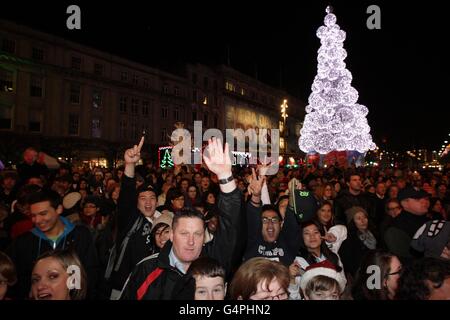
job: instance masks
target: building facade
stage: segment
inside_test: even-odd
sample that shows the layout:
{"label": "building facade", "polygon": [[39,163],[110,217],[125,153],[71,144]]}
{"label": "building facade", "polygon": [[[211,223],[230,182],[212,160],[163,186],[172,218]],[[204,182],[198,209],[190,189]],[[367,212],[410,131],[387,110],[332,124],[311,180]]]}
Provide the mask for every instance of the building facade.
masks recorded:
{"label": "building facade", "polygon": [[201,121],[204,129],[213,128],[260,127],[278,128],[280,117],[279,110],[282,99],[289,99],[288,133],[293,143],[287,143],[291,150],[298,150],[296,142],[304,112],[304,104],[280,90],[270,87],[227,66],[187,65],[179,76],[82,45],[5,21],[0,21],[0,136],[1,140],[0,155],[5,159],[17,160],[24,149],[31,145],[56,157],[64,158],[70,161],[89,161],[101,165],[114,165],[116,160],[121,158],[124,150],[138,141],[144,130],[146,134],[145,152],[151,158],[155,159],[158,147],[170,144],[170,134],[177,123],[192,131],[194,120]]}

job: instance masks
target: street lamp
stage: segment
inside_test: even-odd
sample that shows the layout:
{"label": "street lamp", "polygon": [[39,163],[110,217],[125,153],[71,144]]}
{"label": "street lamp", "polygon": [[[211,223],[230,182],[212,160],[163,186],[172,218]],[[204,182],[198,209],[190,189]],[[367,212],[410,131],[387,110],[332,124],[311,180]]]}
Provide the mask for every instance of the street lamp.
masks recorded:
{"label": "street lamp", "polygon": [[281,116],[283,119],[283,126],[282,130],[283,142],[283,150],[285,156],[287,151],[286,130],[286,118],[288,117],[287,110],[288,107],[286,98],[283,100],[283,104],[281,104]]}

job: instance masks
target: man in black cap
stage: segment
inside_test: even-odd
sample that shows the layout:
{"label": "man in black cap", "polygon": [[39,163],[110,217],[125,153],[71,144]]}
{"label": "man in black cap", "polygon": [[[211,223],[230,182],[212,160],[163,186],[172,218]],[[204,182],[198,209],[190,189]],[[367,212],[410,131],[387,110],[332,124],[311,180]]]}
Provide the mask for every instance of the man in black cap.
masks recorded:
{"label": "man in black cap", "polygon": [[112,288],[111,299],[116,300],[128,276],[139,261],[153,253],[153,249],[151,243],[151,230],[154,220],[161,215],[156,209],[157,201],[157,196],[151,184],[145,182],[136,189],[136,179],[135,168],[137,163],[140,159],[140,151],[144,142],[144,138],[142,138],[139,144],[127,150],[124,155],[125,165],[118,202],[117,231],[116,244],[112,250],[107,269],[106,268],[105,278],[110,279]]}
{"label": "man in black cap", "polygon": [[356,172],[353,171],[346,173],[345,178],[348,189],[343,190],[339,195],[334,202],[334,214],[336,221],[345,225],[346,219],[345,211],[355,206],[358,206],[363,208],[367,211],[369,220],[370,221],[377,222],[376,211],[376,206],[375,202],[372,197],[364,193],[360,174]]}
{"label": "man in black cap", "polygon": [[411,253],[410,248],[411,240],[419,228],[429,220],[426,215],[428,211],[429,204],[429,193],[410,186],[401,190],[398,195],[398,199],[402,206],[403,210],[393,221],[392,225],[386,231],[384,235],[385,242],[390,252],[404,259],[410,259],[414,256]]}

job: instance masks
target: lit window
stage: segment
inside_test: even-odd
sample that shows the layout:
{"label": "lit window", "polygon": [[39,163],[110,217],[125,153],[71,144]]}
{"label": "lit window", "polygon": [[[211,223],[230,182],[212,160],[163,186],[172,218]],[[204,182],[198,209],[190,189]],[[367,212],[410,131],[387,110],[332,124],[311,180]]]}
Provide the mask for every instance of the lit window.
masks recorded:
{"label": "lit window", "polygon": [[226,84],[226,90],[231,91],[235,92],[234,91],[236,90],[235,85],[230,82],[227,81]]}

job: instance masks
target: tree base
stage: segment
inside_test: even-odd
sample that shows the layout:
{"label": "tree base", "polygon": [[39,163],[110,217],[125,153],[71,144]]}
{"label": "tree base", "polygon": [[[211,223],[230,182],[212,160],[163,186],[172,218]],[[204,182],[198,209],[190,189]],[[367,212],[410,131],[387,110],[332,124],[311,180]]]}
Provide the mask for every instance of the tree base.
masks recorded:
{"label": "tree base", "polygon": [[308,153],[306,156],[306,162],[308,165],[312,165],[320,167],[330,166],[347,167],[354,165],[357,167],[363,166],[364,164],[365,153],[360,153],[356,151],[333,151],[324,155],[316,153]]}

